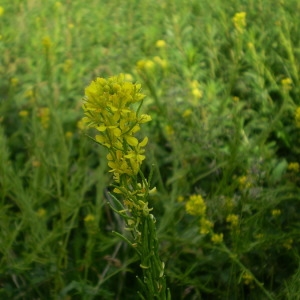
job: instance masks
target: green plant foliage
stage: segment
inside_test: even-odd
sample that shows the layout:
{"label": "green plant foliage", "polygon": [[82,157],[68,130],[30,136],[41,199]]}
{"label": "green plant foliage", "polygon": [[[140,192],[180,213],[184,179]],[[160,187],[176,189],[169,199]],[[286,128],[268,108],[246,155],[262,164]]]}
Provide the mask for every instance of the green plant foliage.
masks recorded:
{"label": "green plant foliage", "polygon": [[157,1],[79,0],[67,1],[3,0],[0,6],[0,297],[6,299],[139,299],[137,277],[142,278],[140,263],[134,250],[112,232],[128,237],[124,220],[111,208],[115,203],[111,196],[113,179],[107,167],[107,151],[90,140],[82,119],[82,98],[86,88],[95,77],[107,78],[123,72],[127,81],[140,84],[145,98],[140,113],[150,115],[152,119],[137,135],[138,140],[148,137],[142,169],[146,179],[153,169],[152,184],[158,191],[149,197],[149,205],[156,220],[160,257],[165,263],[165,276],[173,299],[289,299],[299,299],[300,207],[300,143],[300,86],[299,1],[167,0]]}

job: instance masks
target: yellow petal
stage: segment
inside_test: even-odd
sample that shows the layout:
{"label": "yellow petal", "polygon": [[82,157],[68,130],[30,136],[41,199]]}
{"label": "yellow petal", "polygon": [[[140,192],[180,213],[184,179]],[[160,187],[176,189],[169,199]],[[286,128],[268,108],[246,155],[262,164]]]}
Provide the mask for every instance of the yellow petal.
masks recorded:
{"label": "yellow petal", "polygon": [[127,142],[129,145],[134,147],[138,145],[138,141],[137,138],[130,136],[126,136],[125,138]]}

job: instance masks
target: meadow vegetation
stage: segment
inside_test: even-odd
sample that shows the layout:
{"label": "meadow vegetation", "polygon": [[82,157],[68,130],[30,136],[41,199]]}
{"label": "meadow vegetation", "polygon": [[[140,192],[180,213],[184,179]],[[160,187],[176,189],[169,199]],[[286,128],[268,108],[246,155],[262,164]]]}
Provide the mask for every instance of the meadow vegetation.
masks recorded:
{"label": "meadow vegetation", "polygon": [[[129,236],[124,218],[113,210],[115,201],[114,178],[107,165],[107,150],[88,138],[94,135],[82,118],[85,89],[97,77],[107,78],[123,73],[126,81],[140,84],[145,95],[140,113],[152,117],[137,133],[139,142],[147,137],[141,169],[146,178],[153,172],[150,188],[157,188],[147,199],[156,221],[159,257],[164,263],[166,282],[173,299],[260,299],[300,299],[300,143],[299,139],[300,125],[300,2],[296,0],[227,0],[159,0],[129,1],[111,0],[71,1],[3,0],[0,4],[0,290],[0,299],[139,299],[140,286],[136,277],[143,278],[139,255],[119,235]],[[111,155],[109,167],[115,163]]]}

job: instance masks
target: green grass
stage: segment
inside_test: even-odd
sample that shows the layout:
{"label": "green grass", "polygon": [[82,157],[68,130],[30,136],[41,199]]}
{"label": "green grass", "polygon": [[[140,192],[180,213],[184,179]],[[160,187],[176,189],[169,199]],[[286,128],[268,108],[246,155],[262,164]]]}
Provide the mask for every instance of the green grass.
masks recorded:
{"label": "green grass", "polygon": [[[152,116],[152,121],[146,124],[141,135],[149,138],[144,166],[146,175],[154,164],[153,184],[158,191],[150,200],[157,223],[161,259],[166,263],[165,271],[173,299],[300,299],[300,252],[299,133],[300,81],[299,66],[300,56],[299,27],[300,4],[297,0],[273,1],[194,0],[130,1],[67,1],[3,0],[0,4],[4,11],[0,18],[0,280],[0,299],[138,299],[136,276],[141,274],[137,256],[123,241],[113,235],[112,231],[124,232],[124,221],[108,206],[111,177],[107,170],[106,152],[87,137],[80,121],[83,116],[81,105],[85,87],[97,76],[106,77],[122,73],[130,74],[133,81],[141,82],[146,97],[143,110]],[[201,195],[207,207],[205,215],[189,215],[186,210],[186,204],[192,194]],[[237,12],[246,12],[246,27],[239,33],[232,19]],[[214,225],[207,234],[201,234],[201,219],[210,220]],[[214,234],[223,234],[223,241],[215,244],[211,239]],[[167,47],[156,47],[157,40],[164,40]]]}

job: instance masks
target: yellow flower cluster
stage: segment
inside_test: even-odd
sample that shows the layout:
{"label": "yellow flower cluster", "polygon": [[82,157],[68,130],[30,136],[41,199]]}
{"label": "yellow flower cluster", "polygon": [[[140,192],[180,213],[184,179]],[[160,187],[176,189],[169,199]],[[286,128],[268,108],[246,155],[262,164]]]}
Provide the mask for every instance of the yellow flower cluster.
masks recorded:
{"label": "yellow flower cluster", "polygon": [[40,109],[39,107],[38,116],[39,118],[43,128],[47,129],[49,127],[50,115],[50,111],[48,107],[41,107]]}
{"label": "yellow flower cluster", "polygon": [[281,80],[281,84],[284,91],[288,91],[291,90],[292,86],[292,80],[289,78],[285,78]]}
{"label": "yellow flower cluster", "polygon": [[277,217],[277,216],[281,215],[281,210],[279,209],[273,209],[271,212],[271,213],[273,217]]}
{"label": "yellow flower cluster", "polygon": [[294,114],[296,126],[298,128],[300,128],[300,107],[297,107],[295,111],[295,116]]}
{"label": "yellow flower cluster", "polygon": [[223,242],[223,233],[219,233],[221,234],[213,234],[211,238],[211,241],[215,244],[219,244]]}
{"label": "yellow flower cluster", "polygon": [[85,96],[83,106],[85,114],[83,121],[87,123],[88,127],[96,129],[98,133],[95,137],[95,141],[109,149],[107,157],[109,166],[114,175],[115,180],[118,182],[122,174],[126,174],[130,176],[136,175],[140,168],[141,163],[145,159],[144,148],[149,140],[146,136],[141,142],[134,136],[140,129],[140,124],[145,123],[151,120],[150,116],[146,114],[138,114],[139,109],[135,110],[131,108],[132,105],[141,102],[145,96],[140,92],[141,88],[140,84],[135,84],[125,81],[124,75],[122,74],[106,79],[102,78],[98,78],[89,85],[85,90]]}
{"label": "yellow flower cluster", "polygon": [[232,19],[233,22],[236,29],[239,33],[243,33],[244,30],[246,26],[246,12],[238,12],[240,13],[236,13]]}
{"label": "yellow flower cluster", "polygon": [[229,214],[226,219],[226,220],[230,225],[230,227],[234,228],[238,226],[239,222],[239,216],[234,214]]}
{"label": "yellow flower cluster", "polygon": [[245,285],[250,285],[252,283],[253,279],[253,275],[247,272],[245,272],[242,276],[243,280]]}
{"label": "yellow flower cluster", "polygon": [[187,213],[191,215],[197,216],[201,216],[205,215],[206,211],[206,205],[201,195],[191,195],[185,206]]}
{"label": "yellow flower cluster", "polygon": [[49,36],[45,36],[42,40],[42,43],[45,49],[49,49],[51,47],[52,43],[52,42]]}
{"label": "yellow flower cluster", "polygon": [[292,172],[297,173],[300,171],[300,166],[298,162],[292,162],[288,164],[288,170]]}
{"label": "yellow flower cluster", "polygon": [[247,176],[243,175],[245,176],[241,176],[237,178],[238,183],[240,191],[241,190],[245,190],[249,189],[252,185],[252,184]]}
{"label": "yellow flower cluster", "polygon": [[202,217],[200,221],[200,234],[204,234],[202,235],[208,234],[211,230],[212,227],[213,229],[213,223],[211,221],[204,217]]}
{"label": "yellow flower cluster", "polygon": [[167,45],[165,41],[163,40],[157,40],[155,46],[158,48],[165,48]]}

